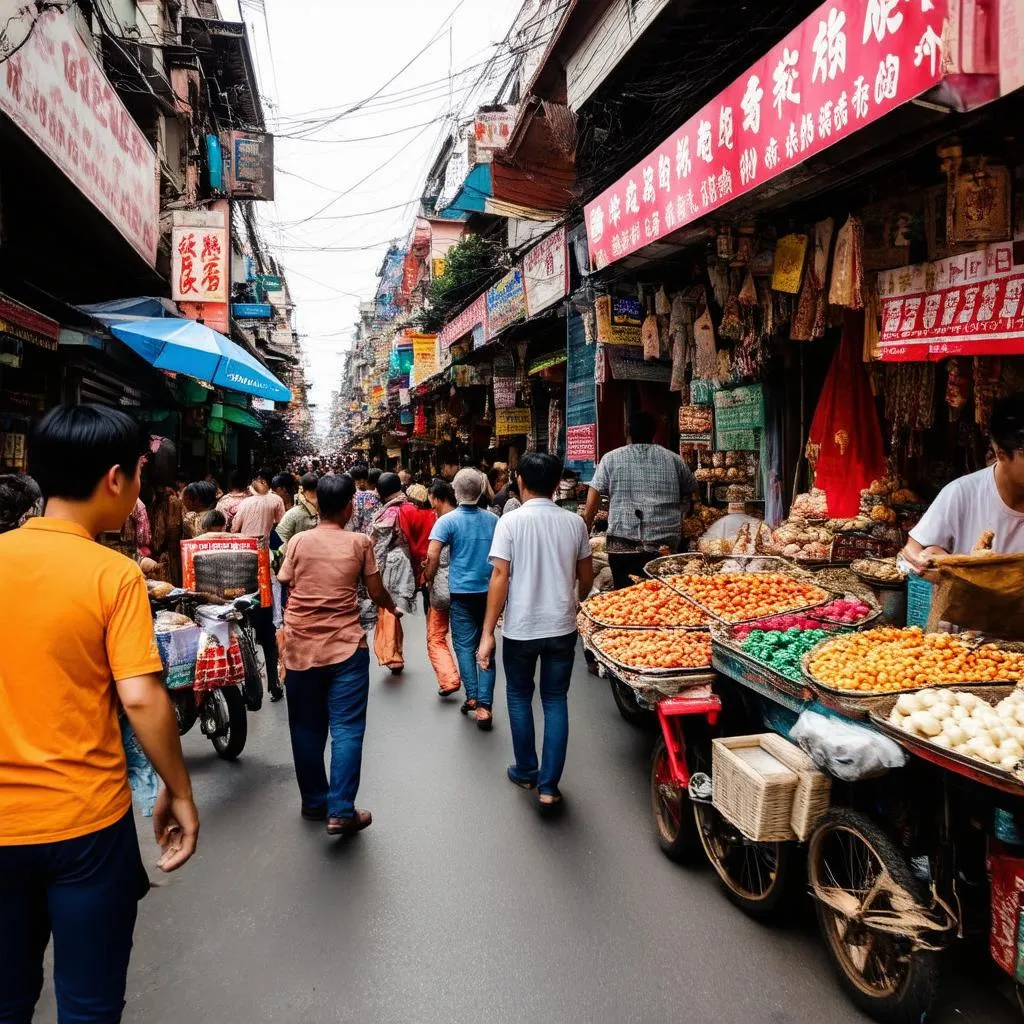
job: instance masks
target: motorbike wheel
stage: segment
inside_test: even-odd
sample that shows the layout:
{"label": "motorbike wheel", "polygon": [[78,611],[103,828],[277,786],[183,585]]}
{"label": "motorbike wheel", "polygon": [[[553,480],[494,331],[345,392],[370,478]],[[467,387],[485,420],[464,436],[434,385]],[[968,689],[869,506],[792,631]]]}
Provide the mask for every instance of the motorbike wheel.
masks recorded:
{"label": "motorbike wheel", "polygon": [[631,687],[612,676],[608,676],[614,700],[619,713],[624,720],[634,726],[649,729],[654,725],[654,716],[652,712],[641,707],[634,692]]}
{"label": "motorbike wheel", "polygon": [[194,692],[190,689],[171,690],[171,698],[177,724],[179,735],[185,735],[194,725],[199,717]]}
{"label": "motorbike wheel", "polygon": [[238,638],[244,669],[244,695],[245,703],[249,711],[256,712],[261,709],[265,690],[264,683],[265,669],[261,664],[254,632],[249,626],[245,626],[238,631]]}
{"label": "motorbike wheel", "polygon": [[672,776],[667,747],[663,736],[659,736],[653,749],[650,768],[650,793],[651,807],[657,830],[658,843],[663,853],[671,860],[681,863],[691,862],[701,849],[695,818],[687,790],[678,786]]}
{"label": "motorbike wheel", "polygon": [[211,694],[209,699],[216,699],[218,696],[226,702],[228,713],[228,724],[222,732],[210,737],[216,751],[220,757],[226,760],[235,760],[243,750],[247,739],[247,711],[245,701],[241,691],[237,686],[226,686]]}
{"label": "motorbike wheel", "polygon": [[[914,877],[906,860],[882,829],[863,814],[842,808],[830,811],[819,824],[810,840],[808,873],[821,933],[842,987],[857,1006],[874,1019],[889,1024],[915,1024],[926,1017],[934,1001],[940,981],[940,956],[934,951],[917,949],[904,937],[893,933],[891,919],[914,909],[906,905],[908,896],[924,909],[931,903],[925,887]],[[872,918],[880,924],[872,928]]]}

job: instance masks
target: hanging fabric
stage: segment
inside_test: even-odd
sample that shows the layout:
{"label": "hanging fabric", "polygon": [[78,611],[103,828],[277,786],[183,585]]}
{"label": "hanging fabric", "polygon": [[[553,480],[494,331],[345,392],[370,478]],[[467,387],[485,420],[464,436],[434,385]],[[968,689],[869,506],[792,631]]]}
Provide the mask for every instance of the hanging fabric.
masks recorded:
{"label": "hanging fabric", "polygon": [[862,309],[864,305],[863,294],[863,232],[862,221],[851,215],[837,236],[834,260],[828,298],[830,304],[853,309]]}
{"label": "hanging fabric", "polygon": [[655,296],[655,314],[658,316],[669,316],[671,312],[671,304],[665,289],[664,284],[657,289]]}
{"label": "hanging fabric", "polygon": [[659,334],[657,317],[653,313],[647,315],[643,322],[641,330],[641,338],[645,360],[654,360],[659,358],[661,345]]}
{"label": "hanging fabric", "polygon": [[695,357],[694,372],[696,377],[709,379],[714,377],[717,364],[717,353],[714,326],[705,298],[703,310],[697,318],[694,325],[695,347]]}

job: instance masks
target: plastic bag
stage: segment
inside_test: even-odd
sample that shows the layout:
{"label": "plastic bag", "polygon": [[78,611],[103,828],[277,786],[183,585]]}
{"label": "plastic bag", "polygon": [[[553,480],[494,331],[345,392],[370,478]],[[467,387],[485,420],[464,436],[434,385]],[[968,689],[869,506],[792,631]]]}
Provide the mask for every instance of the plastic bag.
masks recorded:
{"label": "plastic bag", "polygon": [[901,747],[890,738],[871,729],[838,719],[830,718],[813,711],[803,711],[790,733],[790,737],[810,756],[818,768],[843,781],[853,782],[884,775],[888,770],[906,765],[908,757]]}

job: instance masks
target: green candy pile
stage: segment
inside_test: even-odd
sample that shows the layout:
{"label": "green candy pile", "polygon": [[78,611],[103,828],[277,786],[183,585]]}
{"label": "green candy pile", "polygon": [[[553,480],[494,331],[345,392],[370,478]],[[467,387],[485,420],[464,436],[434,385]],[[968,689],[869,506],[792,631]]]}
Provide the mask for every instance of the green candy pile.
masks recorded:
{"label": "green candy pile", "polygon": [[820,642],[834,634],[822,629],[813,629],[807,630],[794,627],[786,630],[768,631],[753,630],[742,643],[744,652],[786,677],[795,681],[801,678],[801,660],[804,654]]}

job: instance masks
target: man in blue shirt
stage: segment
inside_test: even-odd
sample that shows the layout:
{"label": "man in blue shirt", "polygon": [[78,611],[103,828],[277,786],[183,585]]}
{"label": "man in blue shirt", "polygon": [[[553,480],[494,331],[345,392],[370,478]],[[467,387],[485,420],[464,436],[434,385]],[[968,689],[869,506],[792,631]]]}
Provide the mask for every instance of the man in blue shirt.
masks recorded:
{"label": "man in blue shirt", "polygon": [[450,548],[449,583],[451,598],[450,617],[453,643],[461,677],[468,696],[461,709],[465,715],[474,711],[478,727],[488,732],[493,726],[492,707],[495,674],[493,659],[489,668],[479,668],[475,655],[482,635],[491,570],[489,555],[498,517],[476,506],[486,487],[486,478],[477,470],[467,467],[456,474],[453,484],[458,505],[456,510],[440,518],[431,531],[425,567],[426,582],[432,583],[444,546]]}

